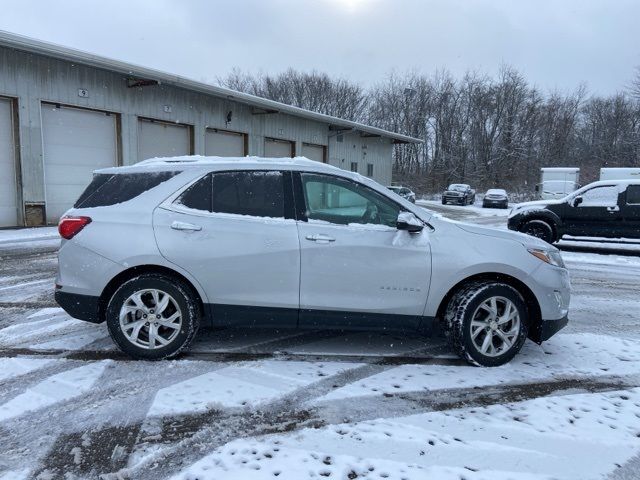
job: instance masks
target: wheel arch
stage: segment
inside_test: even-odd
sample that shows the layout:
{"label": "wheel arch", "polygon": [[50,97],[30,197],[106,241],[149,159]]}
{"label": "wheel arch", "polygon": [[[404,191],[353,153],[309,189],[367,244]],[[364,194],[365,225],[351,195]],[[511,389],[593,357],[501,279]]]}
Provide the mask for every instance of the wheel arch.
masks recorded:
{"label": "wheel arch", "polygon": [[522,281],[510,275],[503,273],[494,273],[489,272],[472,275],[460,281],[449,290],[440,302],[436,315],[437,322],[442,322],[444,317],[447,306],[454,295],[459,290],[470,283],[480,281],[496,281],[504,283],[516,289],[522,296],[527,306],[529,315],[529,329],[528,338],[537,343],[541,343],[540,336],[540,331],[542,320],[540,305],[533,291]]}
{"label": "wheel arch", "polygon": [[543,221],[549,225],[553,232],[555,241],[560,237],[562,229],[562,221],[560,217],[553,212],[542,209],[540,210],[532,210],[532,211],[520,214],[520,217],[517,221],[517,231],[521,231],[521,229],[527,222],[535,220]]}
{"label": "wheel arch", "polygon": [[98,305],[98,318],[101,322],[105,321],[105,314],[108,303],[111,298],[120,285],[127,281],[140,275],[153,273],[158,274],[176,279],[185,284],[191,291],[200,308],[202,314],[208,319],[208,311],[200,293],[193,283],[186,277],[177,271],[165,266],[150,264],[144,264],[131,267],[115,275],[107,284],[104,288],[99,298]]}

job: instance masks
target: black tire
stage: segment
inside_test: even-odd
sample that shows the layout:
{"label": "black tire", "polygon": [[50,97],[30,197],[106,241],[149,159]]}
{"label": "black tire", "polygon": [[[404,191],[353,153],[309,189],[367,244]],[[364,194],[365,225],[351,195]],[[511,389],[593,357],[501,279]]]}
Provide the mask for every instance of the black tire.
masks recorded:
{"label": "black tire", "polygon": [[[529,321],[527,305],[519,292],[508,284],[491,281],[482,281],[468,284],[455,293],[449,302],[445,315],[444,324],[445,333],[454,352],[472,365],[488,367],[500,366],[508,362],[519,352],[527,338]],[[482,303],[493,297],[501,297],[509,300],[518,311],[519,320],[518,332],[515,336],[513,345],[502,353],[495,356],[484,355],[473,342],[471,322]]]}
{"label": "black tire", "polygon": [[548,222],[543,220],[537,219],[533,219],[527,221],[521,225],[519,231],[527,234],[541,239],[550,244],[554,243],[556,241],[554,229],[552,225]]}
{"label": "black tire", "polygon": [[442,199],[442,204],[445,205],[447,204],[445,203],[447,203],[445,199]]}
{"label": "black tire", "polygon": [[[106,309],[106,321],[111,338],[122,351],[134,359],[157,360],[173,357],[178,355],[189,348],[198,330],[202,313],[199,305],[191,288],[178,279],[159,274],[143,274],[125,282],[115,291]],[[180,309],[182,321],[177,333],[167,345],[151,349],[136,345],[129,340],[124,333],[120,324],[119,316],[121,309],[128,298],[135,293],[146,289],[155,289],[170,295]],[[149,327],[143,326],[148,331]]]}

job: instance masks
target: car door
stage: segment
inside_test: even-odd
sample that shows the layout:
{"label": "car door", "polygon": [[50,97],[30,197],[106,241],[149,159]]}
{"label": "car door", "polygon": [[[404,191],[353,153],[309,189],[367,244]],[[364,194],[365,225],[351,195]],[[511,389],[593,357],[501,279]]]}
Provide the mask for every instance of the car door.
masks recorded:
{"label": "car door", "polygon": [[623,229],[623,225],[621,211],[618,200],[619,194],[619,185],[612,184],[610,185],[598,185],[584,191],[579,195],[571,198],[564,211],[563,221],[565,232],[570,235],[612,237],[621,236]]}
{"label": "car door", "polygon": [[294,175],[297,210],[301,213],[297,223],[301,250],[300,313],[299,324],[303,326],[374,327],[391,327],[412,328],[418,325],[426,300],[430,282],[431,257],[428,228],[417,234],[395,229],[396,219],[402,208],[393,200],[360,183],[338,176],[302,172]]}
{"label": "car door", "polygon": [[218,325],[232,325],[247,324],[296,326],[299,303],[299,285],[300,263],[298,234],[293,214],[286,213],[292,205],[291,176],[289,172],[270,171],[229,171],[209,173],[191,185],[174,200],[166,202],[154,212],[154,227],[158,246],[163,256],[195,277],[205,290],[209,300],[214,323]]}
{"label": "car door", "polygon": [[628,185],[624,197],[624,201],[621,207],[624,227],[623,237],[632,238],[640,238],[640,185]]}

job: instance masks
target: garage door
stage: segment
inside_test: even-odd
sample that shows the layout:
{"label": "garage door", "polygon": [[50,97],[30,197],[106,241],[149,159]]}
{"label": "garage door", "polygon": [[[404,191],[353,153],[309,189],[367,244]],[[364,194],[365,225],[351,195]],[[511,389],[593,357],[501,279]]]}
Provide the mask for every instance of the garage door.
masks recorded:
{"label": "garage door", "polygon": [[267,138],[265,141],[265,157],[278,158],[289,157],[293,157],[294,149],[293,142],[282,140],[271,139]]}
{"label": "garage door", "polygon": [[191,154],[191,130],[189,126],[173,124],[143,119],[139,119],[138,127],[138,160],[145,160],[150,158],[189,155]]}
{"label": "garage door", "polygon": [[243,157],[246,155],[245,148],[245,134],[213,129],[207,129],[205,136],[205,154],[210,156],[233,157]]}
{"label": "garage door", "polygon": [[16,226],[18,221],[17,214],[16,186],[14,136],[12,117],[13,117],[11,101],[0,98],[0,226]]}
{"label": "garage door", "polygon": [[302,156],[315,161],[321,162],[325,163],[325,147],[321,145],[317,145],[304,143],[302,147]]}
{"label": "garage door", "polygon": [[44,154],[46,211],[48,223],[55,223],[66,210],[71,207],[92,178],[92,172],[96,169],[115,166],[117,161],[116,115],[101,112],[42,104],[42,129]]}

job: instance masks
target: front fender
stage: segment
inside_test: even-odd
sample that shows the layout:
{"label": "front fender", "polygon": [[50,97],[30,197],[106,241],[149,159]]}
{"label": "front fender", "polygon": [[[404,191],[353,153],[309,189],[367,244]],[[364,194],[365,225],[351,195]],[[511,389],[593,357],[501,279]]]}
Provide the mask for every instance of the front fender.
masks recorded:
{"label": "front fender", "polygon": [[459,284],[473,277],[482,276],[487,278],[491,275],[513,277],[528,287],[531,291],[535,291],[535,287],[531,281],[529,273],[521,269],[508,264],[494,263],[487,262],[475,264],[466,268],[453,272],[445,278],[439,278],[438,281],[434,278],[431,286],[423,315],[429,317],[436,317],[440,306],[442,302],[450,291]]}
{"label": "front fender", "polygon": [[532,208],[530,209],[526,209],[511,216],[508,221],[508,225],[510,229],[519,231],[523,224],[530,220],[538,219],[546,221],[550,223],[557,229],[561,229],[563,226],[563,222],[560,216],[549,210],[541,208]]}
{"label": "front fender", "polygon": [[[447,221],[439,221],[430,237],[432,256],[432,279],[423,315],[433,317],[437,315],[440,304],[450,290],[462,281],[475,276],[496,274],[515,278],[533,291],[535,280],[531,278],[531,273],[539,266],[540,260],[529,253],[520,238],[521,234],[515,234],[508,232],[497,232],[493,235],[481,233],[481,227],[460,225]],[[530,238],[522,236],[524,241]]]}

